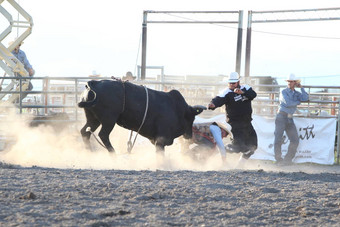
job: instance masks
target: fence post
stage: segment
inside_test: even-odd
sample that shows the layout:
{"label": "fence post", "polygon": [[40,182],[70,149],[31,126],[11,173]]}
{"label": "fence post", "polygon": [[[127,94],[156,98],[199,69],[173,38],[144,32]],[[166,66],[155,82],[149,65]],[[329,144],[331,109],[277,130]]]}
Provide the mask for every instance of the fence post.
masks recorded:
{"label": "fence post", "polygon": [[[47,92],[49,88],[48,89],[49,85],[49,81],[48,78],[46,78],[44,79],[43,88],[44,92]],[[48,112],[48,110],[46,106],[48,105],[48,95],[49,94],[45,93],[45,101],[44,99],[45,109],[44,114],[47,114]]]}
{"label": "fence post", "polygon": [[22,113],[22,78],[20,75],[19,80],[19,92],[20,90],[19,97],[18,96],[19,99],[19,110],[21,115]]}
{"label": "fence post", "polygon": [[275,103],[275,94],[273,93],[270,94],[270,99],[272,100],[271,105],[272,105],[270,113],[272,114],[270,115],[272,115],[276,114],[274,112],[274,107],[273,107]]}
{"label": "fence post", "polygon": [[337,126],[337,162],[338,166],[340,163],[340,159],[339,161],[340,157],[340,101],[339,99],[338,106],[338,111]]}
{"label": "fence post", "polygon": [[[332,105],[334,108],[331,109],[331,115],[336,115],[335,112],[336,103],[333,103]],[[336,97],[333,96],[332,99],[333,102],[337,101],[336,100]]]}
{"label": "fence post", "polygon": [[77,106],[78,100],[78,86],[79,82],[78,79],[75,79],[75,100],[76,98],[75,107],[75,115],[76,125],[78,122],[78,110]]}

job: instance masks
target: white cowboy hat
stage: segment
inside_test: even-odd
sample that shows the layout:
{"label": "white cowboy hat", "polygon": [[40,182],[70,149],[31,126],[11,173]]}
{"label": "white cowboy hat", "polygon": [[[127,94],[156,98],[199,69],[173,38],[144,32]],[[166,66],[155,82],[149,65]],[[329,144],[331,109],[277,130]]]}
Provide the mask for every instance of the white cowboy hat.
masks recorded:
{"label": "white cowboy hat", "polygon": [[231,130],[232,128],[230,124],[229,124],[225,121],[219,121],[215,123],[221,128],[228,132],[228,134],[230,134],[232,138],[232,133]]}
{"label": "white cowboy hat", "polygon": [[125,76],[122,77],[123,80],[129,80],[127,79],[133,80],[137,78],[134,76],[133,75],[130,71],[128,71]]}
{"label": "white cowboy hat", "polygon": [[230,73],[228,81],[228,83],[235,83],[239,81],[240,80],[240,76],[239,75],[237,72],[234,72]]}
{"label": "white cowboy hat", "polygon": [[299,83],[302,81],[296,77],[295,74],[291,73],[287,78],[285,81],[297,81],[295,82]]}

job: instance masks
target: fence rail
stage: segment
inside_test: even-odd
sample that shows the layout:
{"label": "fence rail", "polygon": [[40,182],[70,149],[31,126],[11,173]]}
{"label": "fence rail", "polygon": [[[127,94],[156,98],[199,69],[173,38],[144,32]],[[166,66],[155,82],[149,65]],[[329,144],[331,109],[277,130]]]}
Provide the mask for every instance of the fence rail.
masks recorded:
{"label": "fence rail", "polygon": [[[14,105],[21,111],[28,108],[43,109],[45,110],[35,114],[48,114],[50,110],[63,112],[67,109],[72,109],[76,112],[78,103],[87,81],[93,79],[97,80],[102,79],[106,79],[110,80],[112,78],[105,77],[32,77],[31,81],[41,81],[41,86],[31,91],[19,91],[22,89],[9,91],[0,91],[0,94],[6,94],[9,96],[15,94],[28,94],[28,97]],[[168,91],[172,89],[178,89],[183,95],[190,105],[205,105],[224,88],[226,87],[226,83],[211,83],[192,81],[165,81],[147,80],[142,81],[132,81],[133,83],[143,85],[156,90]],[[297,117],[303,110],[303,116],[308,117],[339,117],[340,86],[304,86],[310,96],[310,100],[298,106]],[[251,85],[258,95],[253,102],[254,114],[265,115],[276,115],[279,99],[279,92],[281,88],[286,87],[279,85],[258,84]],[[12,77],[0,77],[0,79],[14,79],[18,81],[18,87],[21,83],[20,80],[25,80],[24,78]],[[6,96],[5,96],[0,107],[1,108],[14,106],[6,103]]]}

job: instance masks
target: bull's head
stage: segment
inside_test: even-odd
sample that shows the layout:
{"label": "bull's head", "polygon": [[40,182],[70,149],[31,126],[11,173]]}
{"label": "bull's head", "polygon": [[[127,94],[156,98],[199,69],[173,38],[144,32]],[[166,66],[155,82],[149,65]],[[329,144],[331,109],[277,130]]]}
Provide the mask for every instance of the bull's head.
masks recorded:
{"label": "bull's head", "polygon": [[204,110],[208,109],[204,106],[200,105],[196,105],[194,106],[189,106],[189,111],[186,113],[185,118],[185,130],[183,135],[185,139],[191,139],[192,137],[192,126],[195,119],[195,116],[203,112],[203,110]]}

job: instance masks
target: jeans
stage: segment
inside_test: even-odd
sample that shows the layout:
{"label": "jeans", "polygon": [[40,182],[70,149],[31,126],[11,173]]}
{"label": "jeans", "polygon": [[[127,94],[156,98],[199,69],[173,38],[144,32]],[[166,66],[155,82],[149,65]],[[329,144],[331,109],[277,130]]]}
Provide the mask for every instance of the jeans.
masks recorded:
{"label": "jeans", "polygon": [[283,142],[282,140],[284,131],[285,131],[287,135],[290,142],[288,147],[288,151],[286,155],[283,160],[286,161],[292,161],[296,154],[298,145],[299,145],[299,139],[298,134],[293,118],[287,116],[289,115],[286,114],[281,112],[276,115],[275,124],[275,130],[274,134],[275,136],[274,145],[274,149],[275,157],[276,161],[281,161],[282,159],[281,147]]}
{"label": "jeans", "polygon": [[[29,84],[26,91],[32,91],[33,89],[33,85],[29,80]],[[22,93],[21,98],[22,101],[26,96],[27,98],[28,93]],[[17,77],[21,77],[22,79],[22,76],[18,73],[13,74]],[[19,101],[19,97],[15,102],[18,103]]]}
{"label": "jeans", "polygon": [[222,138],[222,133],[220,127],[217,126],[217,125],[212,124],[209,128],[213,136],[218,147],[222,157],[225,157],[226,155],[226,151]]}

